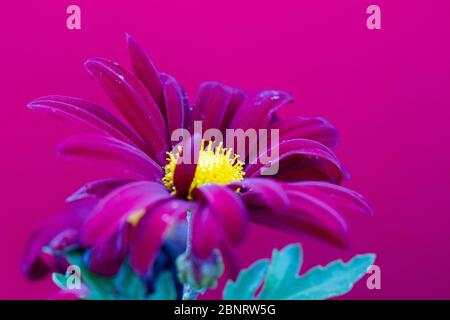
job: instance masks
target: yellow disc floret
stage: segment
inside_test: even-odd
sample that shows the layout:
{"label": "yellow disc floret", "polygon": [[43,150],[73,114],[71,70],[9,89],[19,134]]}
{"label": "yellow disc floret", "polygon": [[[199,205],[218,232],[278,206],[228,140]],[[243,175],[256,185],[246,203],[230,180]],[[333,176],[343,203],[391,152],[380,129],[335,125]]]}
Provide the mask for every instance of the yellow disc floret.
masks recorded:
{"label": "yellow disc floret", "polygon": [[172,151],[167,153],[168,156],[166,160],[167,160],[167,164],[164,169],[165,174],[162,180],[164,185],[166,186],[169,191],[174,192],[175,192],[174,181],[174,174],[176,166],[180,157],[180,156],[182,149],[180,146],[178,149],[178,153],[174,154]]}
{"label": "yellow disc floret", "polygon": [[[213,148],[211,142],[209,142],[205,149],[205,141],[202,140],[201,148],[199,154],[195,174],[190,186],[190,192],[197,187],[209,184],[214,184],[225,185],[237,181],[241,181],[244,177],[243,162],[238,160],[238,155],[232,156],[232,149],[223,148],[222,143],[220,143],[217,147]],[[167,164],[164,169],[165,173],[163,180],[164,185],[168,188],[169,191],[176,192],[173,181],[175,168],[180,157],[181,150],[179,149],[177,154],[173,154],[173,152],[168,152]]]}

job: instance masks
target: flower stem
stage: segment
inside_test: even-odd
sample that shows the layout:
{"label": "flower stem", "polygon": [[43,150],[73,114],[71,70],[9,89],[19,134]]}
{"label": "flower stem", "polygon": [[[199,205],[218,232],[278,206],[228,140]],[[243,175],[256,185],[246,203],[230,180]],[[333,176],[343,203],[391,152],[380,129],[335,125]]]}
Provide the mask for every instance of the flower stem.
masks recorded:
{"label": "flower stem", "polygon": [[188,209],[186,214],[187,226],[187,233],[186,246],[186,250],[185,252],[186,256],[190,256],[191,255],[192,245],[192,211],[189,209]]}
{"label": "flower stem", "polygon": [[[187,225],[187,229],[186,246],[185,255],[188,259],[191,255],[192,245],[192,211],[188,208],[186,215]],[[185,283],[183,287],[183,294],[182,299],[185,300],[195,300],[198,295],[198,292],[194,289],[187,283]]]}

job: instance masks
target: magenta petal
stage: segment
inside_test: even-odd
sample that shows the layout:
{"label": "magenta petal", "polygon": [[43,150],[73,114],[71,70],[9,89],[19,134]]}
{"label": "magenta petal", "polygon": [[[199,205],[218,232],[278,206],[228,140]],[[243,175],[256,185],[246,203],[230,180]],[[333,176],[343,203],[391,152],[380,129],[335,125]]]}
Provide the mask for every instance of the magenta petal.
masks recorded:
{"label": "magenta petal", "polygon": [[204,205],[208,207],[212,213],[216,215],[221,224],[228,241],[233,244],[239,243],[243,238],[247,229],[247,213],[245,207],[237,193],[225,186],[215,185],[205,185],[194,190],[193,195],[196,198],[204,202]]}
{"label": "magenta petal", "polygon": [[[177,194],[180,197],[187,197],[189,192],[190,187],[195,174],[196,166],[197,161],[196,160],[200,151],[201,143],[201,134],[194,134],[190,140],[184,142],[182,146],[183,151],[182,156],[188,161],[181,162],[177,164],[175,169],[174,176],[174,185],[176,189]],[[187,155],[186,152],[190,152]]]}
{"label": "magenta petal", "polygon": [[136,77],[125,70],[115,63],[104,59],[89,59],[85,65],[90,74],[97,80],[113,102],[117,108],[147,144],[153,157],[162,165],[165,160],[165,154],[168,144],[168,134],[164,119],[157,105],[152,97],[140,81]]}
{"label": "magenta petal", "polygon": [[245,179],[241,182],[231,183],[230,187],[235,190],[238,188],[240,189],[241,197],[246,205],[253,208],[261,207],[268,208],[272,210],[279,210],[281,211],[286,210],[289,204],[289,199],[281,183],[270,179],[251,178],[249,179]]}
{"label": "magenta petal", "polygon": [[[231,98],[224,115],[223,117],[221,129],[223,133],[228,128],[229,128],[231,122],[241,104],[245,99],[246,97],[245,93],[241,90],[236,88],[232,88],[232,94]],[[224,144],[225,146],[225,141]]]}
{"label": "magenta petal", "polygon": [[[22,271],[30,279],[40,278],[56,267],[57,261],[51,257],[47,257],[42,250],[44,246],[50,246],[53,240],[64,234],[78,234],[79,229],[98,201],[99,200],[90,198],[72,202],[66,205],[62,212],[47,220],[35,229],[31,237],[26,246],[22,262]],[[58,250],[62,250],[61,243],[62,242],[58,241]],[[69,246],[73,244],[65,241],[65,246]],[[70,236],[72,240],[77,240],[77,237]]]}
{"label": "magenta petal", "polygon": [[193,110],[192,119],[194,121],[202,121],[202,128],[204,131],[210,128],[218,129],[222,129],[222,122],[225,114],[233,96],[233,89],[218,82],[204,82],[199,86],[196,97],[193,104],[194,105]]}
{"label": "magenta petal", "polygon": [[139,221],[137,226],[133,232],[130,243],[130,263],[134,270],[143,276],[147,274],[157,255],[164,239],[165,234],[169,231],[171,226],[180,218],[184,218],[190,205],[189,202],[176,199],[171,199],[149,210]]}
{"label": "magenta petal", "polygon": [[263,209],[250,211],[250,218],[252,222],[259,223],[270,227],[301,234],[306,233],[339,246],[344,247],[348,244],[347,232],[347,225],[341,216],[335,209],[325,202],[306,193],[296,191],[294,192],[288,192],[290,203],[288,210],[281,211],[265,210]]}
{"label": "magenta petal", "polygon": [[60,144],[57,151],[62,156],[69,159],[86,160],[90,163],[92,159],[103,161],[112,165],[120,171],[137,177],[155,181],[159,181],[162,177],[162,168],[147,155],[140,150],[126,143],[110,137],[90,134],[84,134],[71,137],[67,139]]}
{"label": "magenta petal", "polygon": [[99,240],[114,233],[119,227],[123,221],[127,219],[129,215],[135,213],[139,210],[144,210],[148,207],[155,204],[160,201],[166,199],[170,196],[166,189],[162,184],[144,181],[130,183],[113,191],[100,201],[93,212],[89,217],[83,227],[81,234],[81,241],[83,245],[88,247],[93,245]]}
{"label": "magenta petal", "polygon": [[356,192],[338,185],[316,181],[308,181],[306,182],[290,183],[284,185],[287,190],[294,191],[300,191],[308,194],[327,203],[334,208],[336,208],[339,212],[352,213],[361,213],[371,215],[374,213],[363,196]]}
{"label": "magenta petal", "polygon": [[168,127],[170,136],[174,130],[182,128],[188,128],[188,124],[190,113],[189,106],[186,95],[183,90],[178,83],[173,77],[166,75],[166,79],[164,82],[164,95]]}
{"label": "magenta petal", "polygon": [[242,103],[230,124],[230,128],[236,129],[237,128],[245,129],[252,128],[257,129],[262,128],[266,128],[269,124],[276,110],[280,108],[283,105],[292,101],[292,97],[287,93],[279,91],[271,91],[263,91],[255,95],[247,97]]}
{"label": "magenta petal", "polygon": [[290,210],[293,216],[297,216],[301,219],[292,220],[303,225],[303,229],[312,233],[312,234],[317,233],[318,236],[331,241],[338,245],[346,246],[348,243],[348,237],[347,239],[348,229],[347,224],[340,214],[335,208],[329,205],[329,204],[306,193],[295,191],[297,192],[288,193],[291,201],[291,206]]}
{"label": "magenta petal", "polygon": [[82,199],[91,198],[101,198],[105,196],[110,192],[115,189],[124,185],[132,181],[127,179],[117,179],[111,178],[113,179],[105,179],[93,181],[88,183],[84,185],[74,193],[67,198],[66,197],[66,202],[71,202]]}
{"label": "magenta petal", "polygon": [[228,278],[234,281],[235,281],[241,269],[241,265],[238,258],[236,250],[230,246],[227,242],[228,241],[222,241],[219,248],[220,252],[222,256],[225,269],[228,274]]}
{"label": "magenta petal", "polygon": [[81,99],[63,96],[47,96],[32,101],[28,106],[31,109],[46,112],[54,116],[57,116],[65,119],[69,119],[89,127],[99,133],[105,134],[134,145],[144,150],[148,148],[143,141],[111,113],[101,107],[87,101]]}
{"label": "magenta petal", "polygon": [[290,117],[292,118],[281,119],[271,124],[270,129],[279,129],[280,140],[281,142],[294,139],[307,139],[317,141],[328,147],[335,148],[338,143],[338,133],[337,129],[324,119],[320,118]]}
{"label": "magenta petal", "polygon": [[208,207],[199,207],[192,215],[192,250],[195,255],[201,259],[209,257],[213,250],[218,247],[222,241],[223,237],[222,229],[218,220],[218,217],[215,216]]}
{"label": "magenta petal", "polygon": [[[334,183],[338,183],[342,180],[344,170],[334,154],[330,149],[318,142],[305,139],[295,139],[286,141],[279,143],[279,155],[278,159],[274,159],[269,165],[279,164],[279,170],[275,175],[267,176],[278,180],[289,181],[322,180]],[[255,164],[250,163],[246,168],[246,176],[251,177],[257,177],[261,175],[261,170],[269,166],[262,164],[259,158]],[[259,156],[266,156],[267,152]]]}
{"label": "magenta petal", "polygon": [[164,116],[165,112],[164,107],[163,84],[160,78],[160,74],[156,68],[154,64],[148,57],[144,50],[140,47],[136,40],[126,33],[126,38],[129,50],[130,58],[133,68],[133,70],[136,76],[142,83],[146,88],[153,98],[156,103],[159,107],[162,115]]}
{"label": "magenta petal", "polygon": [[116,274],[119,270],[126,256],[128,244],[128,237],[130,226],[127,222],[122,222],[118,229],[95,243],[92,248],[89,259],[89,270],[97,274],[105,276],[111,276]]}

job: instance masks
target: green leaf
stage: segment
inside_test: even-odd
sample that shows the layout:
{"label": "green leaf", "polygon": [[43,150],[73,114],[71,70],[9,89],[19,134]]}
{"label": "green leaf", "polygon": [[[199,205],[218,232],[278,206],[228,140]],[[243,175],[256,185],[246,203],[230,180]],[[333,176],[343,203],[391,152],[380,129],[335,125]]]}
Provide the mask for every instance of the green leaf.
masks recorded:
{"label": "green leaf", "polygon": [[53,283],[54,283],[61,289],[65,290],[67,289],[66,284],[66,279],[65,275],[58,273],[54,272],[53,274],[52,272],[52,279]]}
{"label": "green leaf", "polygon": [[354,284],[366,274],[368,267],[374,263],[375,254],[358,255],[345,264],[342,260],[337,260],[324,267],[320,266],[313,268],[305,274],[299,275],[302,262],[302,251],[299,244],[290,244],[280,251],[273,250],[271,261],[267,268],[268,260],[259,260],[250,267],[242,271],[235,282],[228,281],[224,291],[224,299],[254,299],[255,293],[262,283],[263,288],[256,299],[261,300],[317,300],[330,298],[345,294],[351,290]]}
{"label": "green leaf", "polygon": [[256,291],[260,286],[263,280],[268,268],[269,263],[269,259],[264,259],[258,261],[250,266],[249,268],[245,269],[240,272],[238,277],[235,282],[228,280],[224,289],[224,293],[223,295],[225,300],[250,300],[254,299]]}
{"label": "green leaf", "polygon": [[375,258],[375,254],[366,254],[364,255],[358,255],[345,264],[342,260],[337,260],[329,264],[325,267],[319,266],[312,269],[300,278],[295,281],[301,290],[296,292],[291,290],[285,299],[298,300],[320,300],[338,296],[348,293],[352,288],[354,284],[358,281],[366,274],[368,267],[374,263]]}
{"label": "green leaf", "polygon": [[133,300],[140,300],[145,299],[147,289],[144,283],[140,277],[136,275],[127,261],[124,262],[115,279],[115,285],[117,289],[120,293],[122,299]]}
{"label": "green leaf", "polygon": [[285,293],[286,288],[292,287],[292,280],[294,279],[301,268],[302,260],[302,250],[300,245],[292,244],[287,246],[281,251],[274,249],[272,255],[271,263],[269,267],[264,285],[258,299],[276,299],[273,294]]}
{"label": "green leaf", "polygon": [[70,264],[78,266],[80,268],[82,283],[83,281],[89,290],[89,295],[85,298],[96,300],[108,300],[117,298],[117,292],[114,281],[114,277],[106,277],[97,275],[89,271],[85,265],[83,259],[83,252],[79,250],[74,250],[66,253],[66,257]]}
{"label": "green leaf", "polygon": [[[147,297],[147,289],[143,280],[133,270],[127,261],[124,262],[116,275],[110,277],[97,275],[89,271],[84,261],[84,252],[80,250],[74,250],[64,254],[71,265],[79,266],[82,285],[88,289],[88,294],[82,298],[97,300],[123,299],[130,300],[143,300],[147,299],[158,300],[174,300],[178,297],[173,277],[170,271],[165,271],[160,274],[155,283],[155,292]],[[67,290],[67,275],[63,275],[55,272],[52,277],[54,283],[63,290]]]}
{"label": "green leaf", "polygon": [[153,293],[148,296],[148,300],[177,300],[177,293],[176,289],[171,272],[169,271],[163,271],[156,280],[155,285],[155,289],[154,293]]}

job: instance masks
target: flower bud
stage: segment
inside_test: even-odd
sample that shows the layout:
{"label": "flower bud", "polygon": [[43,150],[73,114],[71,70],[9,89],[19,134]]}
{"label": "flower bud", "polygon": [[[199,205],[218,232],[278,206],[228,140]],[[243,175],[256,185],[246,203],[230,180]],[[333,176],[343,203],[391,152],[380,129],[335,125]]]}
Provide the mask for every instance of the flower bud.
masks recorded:
{"label": "flower bud", "polygon": [[210,288],[215,288],[218,280],[222,274],[224,270],[222,259],[220,252],[217,249],[212,252],[210,256],[205,259],[200,259],[192,254],[188,255],[184,253],[177,258],[176,263],[178,271],[178,276],[181,283],[189,285],[194,289],[198,291]]}

